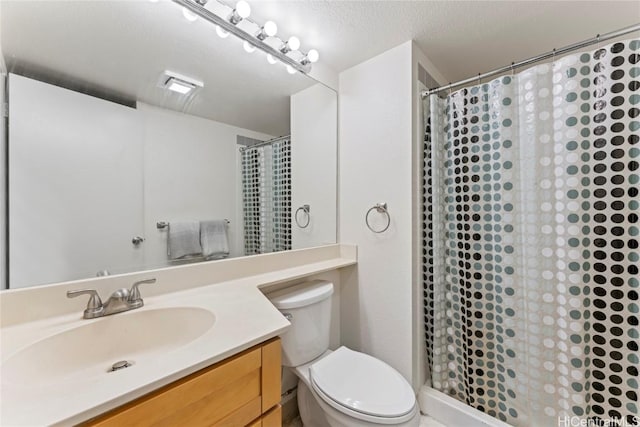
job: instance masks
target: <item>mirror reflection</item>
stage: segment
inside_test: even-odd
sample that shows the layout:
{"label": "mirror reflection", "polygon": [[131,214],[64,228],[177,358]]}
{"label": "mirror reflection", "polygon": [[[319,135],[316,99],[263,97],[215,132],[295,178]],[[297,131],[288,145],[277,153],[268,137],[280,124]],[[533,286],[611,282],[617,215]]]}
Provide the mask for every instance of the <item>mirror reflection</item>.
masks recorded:
{"label": "mirror reflection", "polygon": [[205,261],[336,243],[336,209],[337,97],[335,92],[300,72],[290,74],[282,63],[270,64],[262,51],[246,52],[239,38],[218,36],[215,26],[201,19],[186,20],[180,7],[172,2],[130,2],[4,1],[0,3],[1,49],[7,71],[4,81],[9,111],[6,151],[8,162],[8,271],[6,287],[14,288]]}

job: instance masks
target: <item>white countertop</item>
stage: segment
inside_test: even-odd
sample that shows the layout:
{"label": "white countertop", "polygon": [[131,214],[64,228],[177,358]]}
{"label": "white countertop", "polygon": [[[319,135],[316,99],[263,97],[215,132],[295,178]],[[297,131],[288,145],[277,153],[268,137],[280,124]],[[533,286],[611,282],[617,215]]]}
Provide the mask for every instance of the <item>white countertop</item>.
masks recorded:
{"label": "white countertop", "polygon": [[[145,307],[107,317],[121,316],[121,319],[145,311],[176,307],[190,307],[208,310],[216,317],[213,326],[197,338],[172,351],[139,360],[129,368],[114,372],[99,375],[77,376],[43,384],[34,380],[33,384],[18,384],[7,379],[6,362],[23,349],[46,338],[107,318],[88,320],[82,319],[82,312],[68,313],[5,326],[0,329],[1,348],[0,361],[0,424],[4,426],[23,425],[67,425],[82,422],[121,405],[160,387],[278,335],[288,328],[289,323],[261,292],[260,288],[355,264],[355,258],[333,258],[213,284],[144,298]],[[68,352],[80,351],[69,347]],[[90,341],[83,345],[92,346]]]}

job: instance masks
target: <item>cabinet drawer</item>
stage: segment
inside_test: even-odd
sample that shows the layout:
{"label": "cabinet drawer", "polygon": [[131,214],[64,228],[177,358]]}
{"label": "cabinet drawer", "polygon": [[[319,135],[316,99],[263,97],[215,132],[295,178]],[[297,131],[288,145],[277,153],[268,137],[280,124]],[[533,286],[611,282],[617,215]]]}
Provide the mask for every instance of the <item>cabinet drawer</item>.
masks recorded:
{"label": "cabinet drawer", "polygon": [[258,419],[251,423],[248,427],[282,427],[282,409],[280,405],[278,405]]}
{"label": "cabinet drawer", "polygon": [[282,423],[282,412],[281,407],[282,406],[278,405],[262,416],[262,422],[261,427],[281,427]]}

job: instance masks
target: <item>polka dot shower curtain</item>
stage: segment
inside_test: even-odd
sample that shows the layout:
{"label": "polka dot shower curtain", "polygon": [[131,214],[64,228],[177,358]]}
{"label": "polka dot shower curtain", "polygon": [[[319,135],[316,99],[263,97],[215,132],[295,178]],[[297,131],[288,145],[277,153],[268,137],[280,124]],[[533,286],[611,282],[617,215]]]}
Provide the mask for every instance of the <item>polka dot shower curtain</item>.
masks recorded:
{"label": "polka dot shower curtain", "polygon": [[288,137],[267,144],[254,147],[248,147],[241,150],[242,178],[243,222],[244,228],[244,255],[253,255],[288,250],[292,248],[291,225],[291,141]]}
{"label": "polka dot shower curtain", "polygon": [[426,117],[424,187],[424,281],[426,342],[432,387],[514,426],[623,425],[638,425],[638,358],[639,224],[640,40],[634,39],[603,46],[591,52],[575,54],[448,95],[444,100],[432,94],[425,105]]}

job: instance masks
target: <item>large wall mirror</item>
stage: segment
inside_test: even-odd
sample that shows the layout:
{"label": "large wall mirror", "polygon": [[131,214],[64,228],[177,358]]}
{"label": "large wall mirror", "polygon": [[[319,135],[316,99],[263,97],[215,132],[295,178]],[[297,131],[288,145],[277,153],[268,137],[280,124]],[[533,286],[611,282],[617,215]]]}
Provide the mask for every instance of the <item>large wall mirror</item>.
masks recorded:
{"label": "large wall mirror", "polygon": [[[6,69],[5,96],[9,106],[6,135],[7,191],[7,272],[4,287],[17,288],[155,268],[336,243],[337,93],[299,71],[291,75],[282,63],[270,64],[262,51],[246,52],[241,41],[233,36],[221,38],[209,21],[185,19],[182,8],[171,1],[1,1],[0,6],[1,47]],[[170,88],[172,77],[192,83],[191,91],[178,87]]]}

